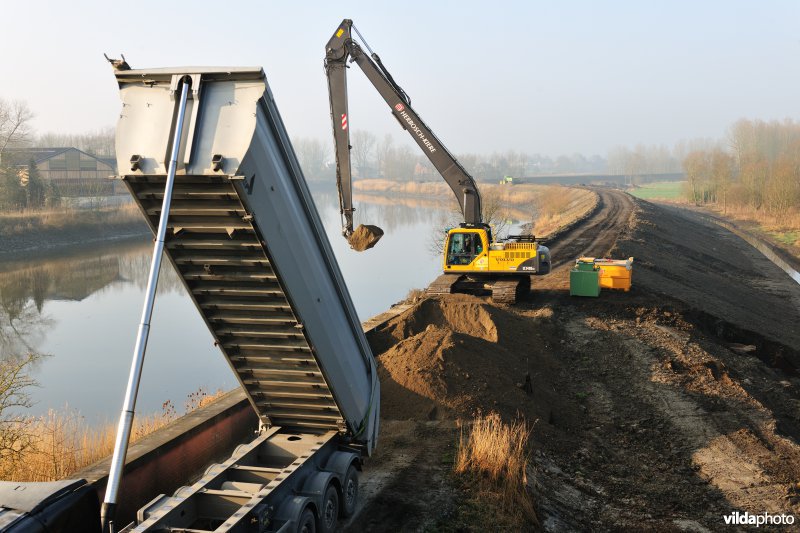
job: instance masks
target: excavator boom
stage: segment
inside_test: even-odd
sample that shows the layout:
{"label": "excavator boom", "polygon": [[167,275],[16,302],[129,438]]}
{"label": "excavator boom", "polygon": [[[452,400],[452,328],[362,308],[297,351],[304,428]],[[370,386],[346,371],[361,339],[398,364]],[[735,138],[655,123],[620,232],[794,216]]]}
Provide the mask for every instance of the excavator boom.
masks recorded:
{"label": "excavator boom", "polygon": [[344,19],[326,45],[325,69],[328,81],[330,102],[337,166],[337,177],[344,234],[349,237],[353,232],[352,171],[350,161],[349,125],[347,101],[346,69],[348,60],[357,64],[391,109],[392,113],[404,129],[409,133],[453,191],[463,214],[466,225],[470,227],[484,227],[481,215],[481,198],[474,180],[425,123],[411,106],[409,97],[397,84],[374,51],[369,56],[353,38],[352,31],[358,33],[350,19]]}
{"label": "excavator boom", "polygon": [[[546,274],[550,271],[550,253],[548,248],[536,242],[533,235],[510,236],[500,241],[493,239],[491,226],[482,219],[480,194],[475,181],[414,110],[407,94],[394,80],[377,54],[372,51],[349,19],[344,19],[326,45],[325,67],[328,83],[337,165],[337,180],[344,233],[354,250],[362,251],[373,246],[383,233],[375,226],[363,226],[353,229],[352,172],[350,160],[349,125],[347,101],[346,69],[349,62],[357,64],[389,106],[393,115],[414,140],[452,190],[460,206],[464,219],[460,227],[449,229],[443,247],[443,274],[428,287],[428,294],[447,294],[464,290],[475,293],[490,292],[494,301],[511,304],[530,289],[530,276]],[[358,36],[360,43],[355,41],[353,33]]]}

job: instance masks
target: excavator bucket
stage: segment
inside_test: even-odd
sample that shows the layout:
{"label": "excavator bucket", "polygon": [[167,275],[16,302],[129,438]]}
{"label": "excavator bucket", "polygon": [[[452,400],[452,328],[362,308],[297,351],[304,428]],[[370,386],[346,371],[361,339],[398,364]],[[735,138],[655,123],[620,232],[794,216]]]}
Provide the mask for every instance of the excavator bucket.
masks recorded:
{"label": "excavator bucket", "polygon": [[362,224],[357,227],[352,234],[348,237],[348,241],[352,249],[356,251],[361,252],[371,248],[377,243],[384,234],[384,231],[379,227],[372,225],[364,225]]}

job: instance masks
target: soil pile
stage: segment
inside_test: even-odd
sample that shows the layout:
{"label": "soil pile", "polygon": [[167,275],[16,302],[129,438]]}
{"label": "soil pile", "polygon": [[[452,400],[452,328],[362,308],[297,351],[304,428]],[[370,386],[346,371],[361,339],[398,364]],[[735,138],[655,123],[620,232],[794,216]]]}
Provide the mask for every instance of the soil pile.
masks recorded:
{"label": "soil pile", "polygon": [[431,419],[469,417],[478,412],[498,411],[507,420],[522,414],[528,421],[541,420],[547,425],[555,416],[561,416],[565,408],[555,393],[552,381],[561,345],[546,322],[549,315],[525,319],[514,313],[491,305],[475,296],[453,295],[442,299],[426,299],[391,321],[370,336],[370,341],[377,356],[382,386],[381,412],[384,419]]}
{"label": "soil pile", "polygon": [[376,244],[384,234],[384,231],[379,227],[372,225],[359,225],[348,238],[348,242],[353,250],[361,252],[371,248]]}

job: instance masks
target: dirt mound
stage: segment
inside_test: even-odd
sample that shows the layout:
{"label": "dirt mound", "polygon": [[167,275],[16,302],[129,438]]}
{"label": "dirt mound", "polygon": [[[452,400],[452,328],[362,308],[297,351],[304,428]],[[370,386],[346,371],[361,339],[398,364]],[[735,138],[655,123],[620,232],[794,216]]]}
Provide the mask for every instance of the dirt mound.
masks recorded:
{"label": "dirt mound", "polygon": [[379,227],[372,225],[360,225],[354,230],[353,234],[348,237],[348,241],[352,249],[360,252],[372,248],[380,239],[384,235],[384,231]]}
{"label": "dirt mound", "polygon": [[546,423],[565,408],[559,404],[551,382],[558,354],[554,347],[560,346],[549,326],[535,318],[524,319],[516,314],[494,307],[475,297],[460,295],[441,299],[427,299],[389,322],[369,338],[378,359],[382,387],[381,412],[385,419],[429,419],[470,416],[477,412],[494,410],[509,419],[521,413],[529,420],[543,419]]}
{"label": "dirt mound", "polygon": [[500,339],[494,317],[498,310],[488,305],[485,301],[465,295],[453,295],[445,301],[441,299],[425,299],[381,328],[380,335],[383,344],[378,348],[381,352],[386,350],[391,345],[427,330],[431,325],[495,343]]}

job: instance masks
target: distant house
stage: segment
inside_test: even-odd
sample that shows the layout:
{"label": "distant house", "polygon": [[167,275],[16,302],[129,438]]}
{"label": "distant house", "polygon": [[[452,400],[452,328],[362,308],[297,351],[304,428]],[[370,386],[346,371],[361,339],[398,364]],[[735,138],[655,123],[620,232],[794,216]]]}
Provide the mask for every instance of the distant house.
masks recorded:
{"label": "distant house", "polygon": [[59,148],[29,148],[10,151],[9,155],[14,158],[16,164],[22,166],[29,164],[30,160],[34,161],[42,179],[56,185],[61,196],[105,196],[125,193],[124,186],[116,180],[107,179],[116,174],[115,162],[113,158],[103,158],[97,157],[72,147],[61,147]]}

